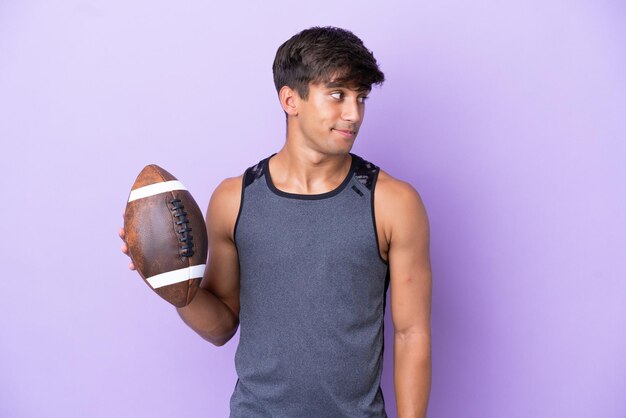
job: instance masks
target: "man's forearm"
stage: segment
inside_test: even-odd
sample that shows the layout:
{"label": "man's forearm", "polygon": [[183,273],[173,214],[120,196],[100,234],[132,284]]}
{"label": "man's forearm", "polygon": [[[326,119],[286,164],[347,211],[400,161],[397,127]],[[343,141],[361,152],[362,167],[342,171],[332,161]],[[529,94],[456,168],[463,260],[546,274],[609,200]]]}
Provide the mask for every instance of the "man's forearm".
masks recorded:
{"label": "man's forearm", "polygon": [[412,333],[396,333],[394,339],[394,381],[398,418],[425,418],[429,399],[431,380],[431,344],[429,335]]}
{"label": "man's forearm", "polygon": [[238,324],[236,317],[229,307],[211,292],[203,288],[199,288],[197,293],[190,304],[177,310],[183,321],[204,339],[218,346],[225,344],[236,332]]}

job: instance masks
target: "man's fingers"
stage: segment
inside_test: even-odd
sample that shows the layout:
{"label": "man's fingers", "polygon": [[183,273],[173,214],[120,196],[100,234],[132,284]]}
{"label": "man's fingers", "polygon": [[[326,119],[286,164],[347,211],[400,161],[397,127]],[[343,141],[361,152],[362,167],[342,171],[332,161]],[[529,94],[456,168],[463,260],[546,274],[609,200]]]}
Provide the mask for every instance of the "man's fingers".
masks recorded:
{"label": "man's fingers", "polygon": [[[120,237],[124,242],[121,246],[121,250],[124,254],[129,255],[128,251],[128,247],[125,241],[125,231],[123,227],[119,227],[118,234]],[[133,262],[131,261],[128,266],[130,270],[136,270],[136,268]],[[122,213],[122,217],[124,218],[125,214],[125,209]]]}

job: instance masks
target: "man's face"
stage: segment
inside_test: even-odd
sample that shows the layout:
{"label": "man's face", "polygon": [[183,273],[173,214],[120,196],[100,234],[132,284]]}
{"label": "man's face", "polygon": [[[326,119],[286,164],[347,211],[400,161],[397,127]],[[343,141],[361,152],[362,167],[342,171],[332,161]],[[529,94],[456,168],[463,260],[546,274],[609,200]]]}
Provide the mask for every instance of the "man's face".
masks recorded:
{"label": "man's face", "polygon": [[297,130],[309,146],[323,153],[330,154],[347,154],[352,147],[363,120],[365,109],[365,101],[370,90],[360,91],[348,88],[345,84],[331,82],[323,84],[309,84],[309,95],[306,101],[301,99],[298,101]]}

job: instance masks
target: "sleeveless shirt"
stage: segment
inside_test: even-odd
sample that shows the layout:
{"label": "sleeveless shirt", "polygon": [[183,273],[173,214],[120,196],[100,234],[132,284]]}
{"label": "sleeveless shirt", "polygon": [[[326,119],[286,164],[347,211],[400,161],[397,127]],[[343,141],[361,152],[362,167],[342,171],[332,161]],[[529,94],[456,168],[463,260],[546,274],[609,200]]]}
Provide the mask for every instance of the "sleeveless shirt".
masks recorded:
{"label": "sleeveless shirt", "polygon": [[278,189],[273,185],[268,161],[275,153],[246,169],[242,181],[241,201],[234,232],[240,267],[240,336],[235,358],[238,379],[230,400],[230,418],[286,417],[387,417],[380,382],[383,364],[385,303],[389,280],[389,264],[380,256],[374,209],[374,194],[379,167],[352,153],[350,172],[338,187],[326,193],[311,195],[288,193]]}

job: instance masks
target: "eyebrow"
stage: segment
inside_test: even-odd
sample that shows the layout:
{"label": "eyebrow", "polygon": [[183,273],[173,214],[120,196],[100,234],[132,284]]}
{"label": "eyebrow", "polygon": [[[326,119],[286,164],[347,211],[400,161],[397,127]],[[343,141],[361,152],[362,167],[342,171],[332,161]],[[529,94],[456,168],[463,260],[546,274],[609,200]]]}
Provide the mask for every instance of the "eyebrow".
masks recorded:
{"label": "eyebrow", "polygon": [[[346,84],[342,82],[332,81],[333,82],[326,83],[325,86],[327,88],[334,88],[338,87],[349,88]],[[361,89],[356,91],[359,93],[368,93],[372,90],[364,89]]]}

